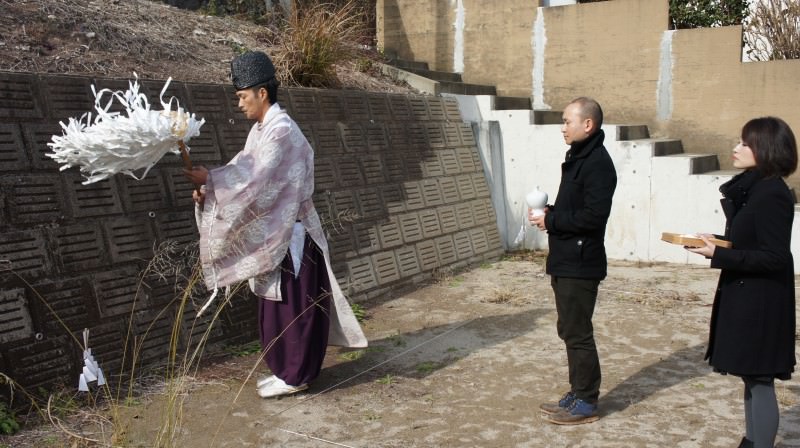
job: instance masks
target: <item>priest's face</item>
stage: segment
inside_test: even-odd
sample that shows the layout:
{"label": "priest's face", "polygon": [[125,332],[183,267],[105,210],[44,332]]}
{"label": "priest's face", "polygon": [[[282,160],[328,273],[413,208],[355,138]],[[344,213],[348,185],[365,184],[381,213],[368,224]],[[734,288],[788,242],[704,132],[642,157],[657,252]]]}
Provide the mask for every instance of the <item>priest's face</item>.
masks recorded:
{"label": "priest's face", "polygon": [[249,88],[237,91],[236,94],[238,98],[238,107],[248,119],[255,120],[261,122],[270,106],[268,95],[266,89],[262,87],[256,90]]}

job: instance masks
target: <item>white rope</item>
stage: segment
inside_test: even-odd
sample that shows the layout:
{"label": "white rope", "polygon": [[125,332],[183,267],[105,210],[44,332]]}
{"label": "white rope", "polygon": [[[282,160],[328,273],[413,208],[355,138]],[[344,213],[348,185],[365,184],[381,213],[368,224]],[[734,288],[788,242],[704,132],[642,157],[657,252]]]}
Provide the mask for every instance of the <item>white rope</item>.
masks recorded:
{"label": "white rope", "polygon": [[356,448],[351,446],[323,439],[305,434],[300,433],[281,428],[277,428],[278,430],[310,439],[319,441],[327,443],[332,445],[349,448]]}

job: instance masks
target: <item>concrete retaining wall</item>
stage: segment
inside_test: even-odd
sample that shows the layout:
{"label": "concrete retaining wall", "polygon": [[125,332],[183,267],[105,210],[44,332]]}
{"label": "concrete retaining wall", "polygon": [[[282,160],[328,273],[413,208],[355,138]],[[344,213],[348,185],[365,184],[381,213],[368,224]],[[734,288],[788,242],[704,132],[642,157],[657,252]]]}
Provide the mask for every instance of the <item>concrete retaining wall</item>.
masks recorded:
{"label": "concrete retaining wall", "polygon": [[[182,176],[180,158],[168,154],[141,182],[122,175],[87,186],[75,168],[60,173],[54,161],[44,156],[52,135],[61,133],[58,122],[91,110],[94,101],[89,87],[125,89],[128,81],[0,72],[0,300],[0,370],[31,391],[58,383],[76,385],[80,363],[80,331],[90,328],[90,347],[107,374],[118,375],[123,369],[123,343],[128,340],[126,360],[130,360],[135,337],[139,360],[144,366],[164,363],[174,322],[180,319],[182,349],[196,341],[209,326],[211,313],[196,323],[194,305],[179,316],[175,298],[183,294],[193,255],[180,253],[198,239],[191,198],[192,186]],[[434,271],[452,269],[501,255],[502,249],[485,176],[470,125],[462,123],[455,99],[331,90],[280,89],[279,100],[300,125],[316,152],[316,180],[315,203],[328,230],[334,271],[345,292],[355,301],[383,297],[431,278]],[[190,141],[192,161],[210,166],[222,164],[242,148],[251,124],[239,113],[231,86],[172,83],[167,94],[175,96],[187,109],[206,119],[200,136]],[[209,344],[218,346],[253,341],[257,335],[254,297],[240,293],[210,329]],[[145,270],[156,249],[170,243],[177,251],[172,262],[160,267],[161,275]],[[164,83],[160,81],[141,82],[153,105]],[[208,293],[202,288],[194,293],[202,301]]]}

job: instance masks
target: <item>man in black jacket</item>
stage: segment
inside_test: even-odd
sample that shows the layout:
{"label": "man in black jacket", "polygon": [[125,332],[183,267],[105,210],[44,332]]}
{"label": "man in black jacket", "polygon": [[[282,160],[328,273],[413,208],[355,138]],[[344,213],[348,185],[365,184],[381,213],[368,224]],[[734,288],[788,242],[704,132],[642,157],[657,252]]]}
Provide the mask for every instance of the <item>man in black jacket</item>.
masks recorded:
{"label": "man in black jacket", "polygon": [[593,334],[592,318],[600,281],[606,277],[607,262],[604,244],[605,229],[610,212],[617,179],[613,163],[603,144],[605,134],[601,129],[603,117],[600,105],[593,99],[582,97],[574,100],[564,109],[562,133],[569,147],[562,168],[562,177],[554,206],[547,206],[544,216],[529,216],[530,222],[548,233],[549,253],[546,266],[554,293],[558,318],[556,330],[566,346],[568,360],[570,389],[558,402],[540,404],[540,409],[548,415],[547,420],[556,424],[578,424],[596,421],[599,417],[597,406],[601,376],[599,360]]}

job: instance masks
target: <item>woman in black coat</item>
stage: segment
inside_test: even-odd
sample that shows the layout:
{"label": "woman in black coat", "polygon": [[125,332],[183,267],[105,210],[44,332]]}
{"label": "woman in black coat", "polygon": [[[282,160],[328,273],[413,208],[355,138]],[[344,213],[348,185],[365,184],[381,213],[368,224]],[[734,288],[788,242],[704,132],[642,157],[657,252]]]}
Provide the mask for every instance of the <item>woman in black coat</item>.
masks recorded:
{"label": "woman in black coat", "polygon": [[717,247],[709,241],[710,235],[701,235],[706,246],[687,249],[711,259],[711,267],[721,269],[711,316],[709,343],[706,358],[715,371],[743,378],[746,434],[739,447],[773,447],[778,428],[779,412],[774,387],[774,379],[789,380],[795,364],[795,302],[793,261],[790,245],[795,199],[782,178],[795,171],[798,157],[796,140],[789,126],[780,118],[766,117],[751,120],[743,127],[740,142],[733,151],[733,166],[745,170],[720,187],[723,197],[721,201],[726,218],[725,239],[733,243],[731,248]]}

